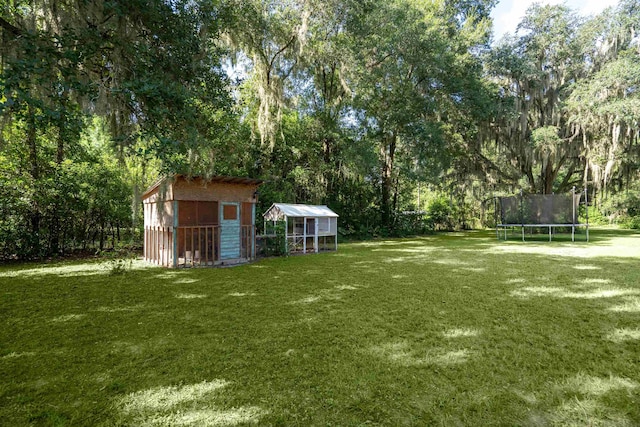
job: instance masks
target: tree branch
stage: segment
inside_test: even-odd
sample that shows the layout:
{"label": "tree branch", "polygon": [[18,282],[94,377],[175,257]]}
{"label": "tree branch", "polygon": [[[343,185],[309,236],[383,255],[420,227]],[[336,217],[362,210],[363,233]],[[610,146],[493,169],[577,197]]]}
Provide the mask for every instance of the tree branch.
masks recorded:
{"label": "tree branch", "polygon": [[4,18],[0,17],[0,27],[3,28],[12,34],[17,37],[21,35],[22,35],[22,30],[8,22]]}
{"label": "tree branch", "polygon": [[282,53],[288,48],[292,45],[296,38],[295,34],[285,45],[274,54],[269,64],[269,71],[273,69],[273,65],[278,56]]}
{"label": "tree branch", "polygon": [[474,150],[473,156],[480,160],[482,164],[483,164],[490,170],[492,170],[497,173],[500,177],[509,181],[517,182],[518,178],[517,176],[512,175],[507,172],[503,171],[501,168],[488,158],[479,152]]}
{"label": "tree branch", "polygon": [[381,64],[382,63],[387,59],[392,56],[392,53],[388,53],[378,60],[372,63],[368,64],[367,63],[367,68],[374,68]]}

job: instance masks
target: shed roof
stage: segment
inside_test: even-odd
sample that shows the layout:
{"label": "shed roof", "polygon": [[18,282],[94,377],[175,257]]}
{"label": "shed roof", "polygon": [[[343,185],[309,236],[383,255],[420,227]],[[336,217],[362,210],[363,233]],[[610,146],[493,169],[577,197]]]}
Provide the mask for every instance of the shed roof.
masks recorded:
{"label": "shed roof", "polygon": [[147,197],[164,182],[174,182],[181,178],[186,180],[187,179],[195,180],[196,179],[202,179],[208,182],[213,182],[237,184],[252,185],[260,185],[265,181],[258,179],[223,176],[215,176],[208,178],[200,177],[196,176],[192,177],[188,177],[182,174],[176,174],[176,175],[160,178],[142,194],[142,200]]}
{"label": "shed roof", "polygon": [[281,215],[289,217],[338,217],[338,215],[325,205],[290,204],[274,203],[263,216],[267,216],[273,209],[277,209]]}

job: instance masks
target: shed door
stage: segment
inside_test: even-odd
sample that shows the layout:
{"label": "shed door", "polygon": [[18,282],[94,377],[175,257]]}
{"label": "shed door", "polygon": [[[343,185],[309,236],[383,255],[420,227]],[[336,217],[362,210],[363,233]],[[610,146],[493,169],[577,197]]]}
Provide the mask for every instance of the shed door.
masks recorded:
{"label": "shed door", "polygon": [[220,260],[231,259],[235,259],[240,257],[240,228],[239,203],[221,203],[220,226]]}

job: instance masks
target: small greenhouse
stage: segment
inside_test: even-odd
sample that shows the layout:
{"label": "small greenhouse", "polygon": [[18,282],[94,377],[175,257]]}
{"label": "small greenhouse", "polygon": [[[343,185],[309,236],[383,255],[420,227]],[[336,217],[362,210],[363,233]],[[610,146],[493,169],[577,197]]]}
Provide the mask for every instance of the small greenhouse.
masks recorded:
{"label": "small greenhouse", "polygon": [[337,223],[338,215],[325,205],[288,204],[274,203],[264,214],[265,230],[274,229],[277,223],[284,223],[285,239],[288,253],[316,253],[322,251],[337,251]]}

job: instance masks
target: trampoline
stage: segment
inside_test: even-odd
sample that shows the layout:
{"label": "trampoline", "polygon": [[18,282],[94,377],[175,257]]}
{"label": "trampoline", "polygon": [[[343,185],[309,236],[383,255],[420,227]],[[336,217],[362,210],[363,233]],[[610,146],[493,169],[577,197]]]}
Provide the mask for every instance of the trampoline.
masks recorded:
{"label": "trampoline", "polygon": [[587,206],[587,190],[576,192],[574,187],[570,194],[548,194],[544,195],[519,193],[521,195],[495,198],[496,228],[496,233],[498,240],[502,237],[507,241],[507,230],[520,228],[523,243],[525,239],[525,229],[548,229],[549,241],[551,241],[554,233],[558,228],[571,229],[571,241],[575,242],[576,229],[585,228],[586,241],[589,241],[588,210],[585,209],[586,215],[586,223],[580,223],[578,217],[580,205]]}

